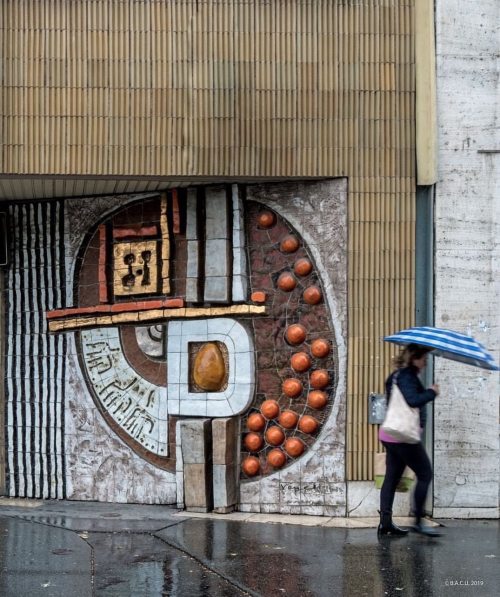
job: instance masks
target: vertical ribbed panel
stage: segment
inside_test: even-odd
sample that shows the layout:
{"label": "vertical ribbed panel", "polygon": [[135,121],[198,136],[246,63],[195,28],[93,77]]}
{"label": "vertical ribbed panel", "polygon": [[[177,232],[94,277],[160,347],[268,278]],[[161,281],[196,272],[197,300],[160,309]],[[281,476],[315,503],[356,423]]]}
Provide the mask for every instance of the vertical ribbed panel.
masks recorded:
{"label": "vertical ribbed panel", "polygon": [[371,479],[373,452],[376,448],[376,428],[367,424],[367,397],[370,391],[381,391],[393,349],[382,344],[381,335],[412,323],[414,298],[413,241],[415,174],[415,113],[414,0],[299,0],[293,1],[203,0],[76,0],[13,0],[0,3],[3,123],[0,168],[5,173],[144,175],[218,177],[280,177],[349,176],[350,334],[348,396],[348,476],[352,479]]}
{"label": "vertical ribbed panel", "polygon": [[1,2],[3,87],[2,100],[4,123],[2,140],[1,171],[7,173],[149,175],[286,176],[414,177],[413,141],[414,65],[412,28],[413,2],[409,0],[376,0],[346,3],[339,0],[249,2],[245,0],[149,0],[94,0],[90,1],[28,0]]}
{"label": "vertical ribbed panel", "polygon": [[373,453],[379,450],[377,435],[378,427],[368,423],[367,397],[372,392],[383,392],[384,381],[390,370],[391,357],[398,351],[394,346],[382,342],[381,338],[390,331],[411,325],[414,315],[414,244],[415,196],[411,188],[397,192],[390,184],[378,192],[352,193],[350,205],[349,278],[349,319],[350,323],[349,344],[347,440],[348,452],[348,479],[371,479],[373,467]]}

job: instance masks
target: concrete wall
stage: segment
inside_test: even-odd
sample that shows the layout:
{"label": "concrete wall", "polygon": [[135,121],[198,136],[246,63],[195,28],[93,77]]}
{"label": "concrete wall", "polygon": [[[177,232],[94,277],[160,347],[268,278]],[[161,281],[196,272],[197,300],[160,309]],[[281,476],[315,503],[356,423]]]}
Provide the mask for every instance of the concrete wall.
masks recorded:
{"label": "concrete wall", "polygon": [[[439,177],[436,189],[436,272],[435,325],[470,333],[491,350],[498,360],[500,332],[498,270],[500,163],[498,124],[499,99],[498,66],[500,4],[496,0],[436,0]],[[443,394],[435,401],[434,486],[434,516],[497,517],[499,500],[499,426],[498,374],[440,359],[436,360],[435,375]]]}

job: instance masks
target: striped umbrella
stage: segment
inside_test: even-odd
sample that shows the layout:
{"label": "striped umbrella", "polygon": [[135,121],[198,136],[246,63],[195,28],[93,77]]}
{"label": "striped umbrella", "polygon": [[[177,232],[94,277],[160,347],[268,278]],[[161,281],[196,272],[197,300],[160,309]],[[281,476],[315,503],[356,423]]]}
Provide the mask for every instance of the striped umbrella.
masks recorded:
{"label": "striped umbrella", "polygon": [[500,370],[492,355],[486,350],[484,346],[473,338],[464,334],[444,329],[432,327],[415,327],[404,330],[392,335],[384,337],[384,341],[390,342],[400,345],[407,345],[413,343],[433,349],[432,354],[478,367],[490,370]]}

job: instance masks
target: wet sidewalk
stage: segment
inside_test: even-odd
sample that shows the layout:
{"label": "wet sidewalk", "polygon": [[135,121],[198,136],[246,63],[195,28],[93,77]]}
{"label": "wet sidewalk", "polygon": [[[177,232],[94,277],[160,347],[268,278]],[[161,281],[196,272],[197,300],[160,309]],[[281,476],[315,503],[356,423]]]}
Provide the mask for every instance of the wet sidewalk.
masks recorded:
{"label": "wet sidewalk", "polygon": [[414,534],[401,538],[377,540],[374,519],[334,519],[245,514],[188,516],[168,507],[52,501],[14,500],[0,498],[0,596],[5,597],[73,597],[82,596],[153,597],[165,595],[179,597],[235,597],[249,595],[266,597],[333,596],[385,596],[498,595],[500,584],[500,521],[444,521],[443,538],[431,539]]}

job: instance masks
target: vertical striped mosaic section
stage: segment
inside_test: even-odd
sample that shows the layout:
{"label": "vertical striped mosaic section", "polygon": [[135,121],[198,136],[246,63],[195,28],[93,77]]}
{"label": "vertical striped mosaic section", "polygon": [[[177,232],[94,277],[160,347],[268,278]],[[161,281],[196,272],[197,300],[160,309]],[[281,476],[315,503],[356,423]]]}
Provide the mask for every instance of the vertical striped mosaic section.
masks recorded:
{"label": "vertical striped mosaic section", "polygon": [[6,283],[7,294],[6,337],[10,340],[6,352],[6,404],[7,410],[6,447],[7,451],[6,474],[7,494],[13,497],[44,498],[65,498],[64,418],[67,338],[65,334],[48,335],[45,314],[47,310],[66,305],[66,272],[64,252],[64,219],[62,202],[55,202],[14,204],[10,208],[12,263],[8,271]]}

